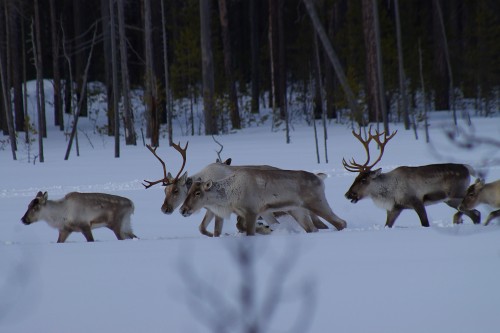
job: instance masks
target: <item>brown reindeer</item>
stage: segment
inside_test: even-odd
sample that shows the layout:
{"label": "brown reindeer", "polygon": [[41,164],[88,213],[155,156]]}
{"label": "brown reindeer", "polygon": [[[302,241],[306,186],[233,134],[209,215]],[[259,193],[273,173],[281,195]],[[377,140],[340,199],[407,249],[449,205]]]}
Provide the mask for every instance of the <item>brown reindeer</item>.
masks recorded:
{"label": "brown reindeer", "polygon": [[[346,170],[359,173],[350,188],[345,195],[353,204],[364,198],[371,197],[376,205],[387,210],[386,226],[391,228],[403,209],[414,209],[418,215],[422,226],[429,227],[429,222],[426,211],[425,206],[439,202],[443,202],[456,209],[462,200],[470,181],[470,176],[473,171],[471,167],[461,164],[436,164],[413,167],[402,166],[383,174],[381,169],[371,170],[381,160],[386,144],[393,138],[397,131],[388,136],[385,132],[380,133],[377,131],[373,134],[370,127],[367,140],[361,137],[361,128],[358,134],[353,130],[353,135],[362,143],[367,155],[366,163],[360,164],[353,159],[348,163],[344,158],[342,162]],[[476,210],[466,210],[455,213],[453,223],[461,223],[463,214],[469,216],[475,224],[480,222],[480,213]],[[369,144],[372,140],[376,142],[380,150],[378,158],[370,165],[370,155]]]}
{"label": "brown reindeer", "polygon": [[[495,181],[490,183],[485,183],[484,180],[478,178],[471,186],[467,189],[466,194],[462,202],[458,208],[461,210],[469,210],[474,208],[480,204],[486,204],[492,207],[496,208],[500,208],[500,180]],[[491,212],[488,216],[484,224],[484,225],[488,225],[492,220],[500,216],[500,209]]]}
{"label": "brown reindeer", "polygon": [[130,222],[130,217],[134,210],[134,206],[131,200],[120,196],[101,193],[85,193],[73,192],[69,193],[63,198],[59,200],[48,200],[48,193],[40,191],[30,203],[26,212],[21,220],[26,225],[36,222],[40,220],[45,220],[50,226],[59,230],[58,243],[64,243],[68,237],[73,232],[81,232],[89,243],[94,240],[91,230],[95,228],[104,227],[111,229],[119,240],[130,238],[138,238],[133,234]]}

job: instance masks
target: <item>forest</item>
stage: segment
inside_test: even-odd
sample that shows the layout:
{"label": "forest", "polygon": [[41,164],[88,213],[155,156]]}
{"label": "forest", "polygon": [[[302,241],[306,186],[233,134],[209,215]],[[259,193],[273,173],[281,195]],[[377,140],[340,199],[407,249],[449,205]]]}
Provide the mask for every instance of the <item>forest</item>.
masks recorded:
{"label": "forest", "polygon": [[[308,119],[347,119],[361,125],[374,122],[402,122],[407,130],[424,118],[427,110],[451,110],[455,111],[470,106],[478,115],[487,116],[498,113],[500,102],[500,2],[495,0],[433,0],[411,1],[385,0],[170,0],[72,0],[0,0],[0,123],[3,132],[2,147],[11,147],[14,158],[18,140],[29,140],[29,134],[36,137],[43,151],[43,138],[47,136],[45,84],[52,85],[51,96],[54,123],[72,139],[79,117],[89,116],[88,102],[96,92],[94,87],[101,87],[106,100],[107,125],[101,130],[114,138],[118,148],[121,135],[128,146],[138,144],[138,136],[134,108],[144,108],[145,134],[153,146],[158,146],[162,130],[172,144],[172,128],[176,126],[176,118],[187,119],[186,134],[220,134],[240,129],[256,121],[262,108],[271,108],[275,125],[287,127],[289,109],[299,110]],[[26,84],[36,80],[36,119],[31,119],[27,111]],[[197,130],[194,107],[202,104],[203,131]],[[132,102],[133,94],[139,90],[140,103]],[[64,114],[72,115],[70,125],[64,123]]]}

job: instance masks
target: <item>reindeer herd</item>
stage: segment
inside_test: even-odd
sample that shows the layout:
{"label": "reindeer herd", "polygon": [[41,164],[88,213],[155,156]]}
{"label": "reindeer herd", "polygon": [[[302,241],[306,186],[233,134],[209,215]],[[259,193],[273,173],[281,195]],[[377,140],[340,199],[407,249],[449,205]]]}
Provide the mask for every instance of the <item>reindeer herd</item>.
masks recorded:
{"label": "reindeer herd", "polygon": [[[228,219],[232,213],[237,216],[237,229],[249,235],[270,233],[272,225],[279,223],[278,217],[288,213],[307,233],[329,228],[320,218],[325,220],[338,230],[346,228],[348,223],[333,212],[326,199],[324,179],[327,175],[320,173],[316,174],[305,171],[285,170],[265,165],[232,166],[230,159],[209,164],[199,172],[190,176],[184,170],[188,144],[184,148],[173,143],[173,148],[180,153],[183,159],[182,165],[175,178],[167,171],[165,162],[157,155],[156,148],[146,146],[162,165],[163,177],[155,181],[147,181],[143,184],[146,189],[161,183],[165,188],[165,198],[160,211],[170,215],[178,206],[181,214],[187,217],[205,207],[205,215],[199,227],[200,232],[207,236],[221,236],[224,219]],[[363,164],[351,159],[348,163],[344,158],[342,162],[345,170],[359,174],[345,195],[353,204],[364,198],[371,198],[375,204],[387,211],[386,227],[391,228],[403,209],[414,209],[423,227],[430,227],[425,206],[436,203],[443,202],[457,210],[453,218],[453,224],[463,223],[462,216],[467,215],[475,225],[481,222],[480,212],[474,208],[482,203],[500,209],[500,179],[489,184],[478,178],[475,183],[469,186],[471,176],[476,176],[475,172],[470,166],[462,164],[436,164],[413,167],[402,166],[384,174],[380,169],[373,169],[381,159],[386,145],[397,133],[374,132],[370,129],[365,140],[360,131],[351,133],[363,144],[367,157]],[[119,196],[101,193],[85,193],[71,192],[59,200],[48,200],[48,192],[38,192],[20,221],[27,225],[43,219],[59,231],[58,243],[63,243],[72,232],[81,232],[88,242],[94,241],[92,229],[105,226],[113,231],[118,240],[136,237],[131,229],[130,217],[135,209],[131,200]],[[370,151],[369,146],[372,141],[378,145],[380,155],[370,165]],[[485,226],[500,215],[499,209],[490,213],[486,220]],[[206,229],[215,218],[215,225],[213,234]],[[261,217],[267,224],[257,222]]]}

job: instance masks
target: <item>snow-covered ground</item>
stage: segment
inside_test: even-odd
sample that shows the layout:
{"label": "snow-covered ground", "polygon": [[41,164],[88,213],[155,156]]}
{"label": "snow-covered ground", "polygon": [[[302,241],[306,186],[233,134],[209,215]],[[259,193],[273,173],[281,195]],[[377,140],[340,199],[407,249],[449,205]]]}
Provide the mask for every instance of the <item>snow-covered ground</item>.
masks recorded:
{"label": "snow-covered ground", "polygon": [[[114,158],[112,138],[93,133],[92,123],[81,118],[80,157],[73,152],[67,162],[63,160],[67,142],[64,135],[49,122],[49,138],[44,142],[46,163],[28,163],[26,147],[21,144],[16,162],[12,160],[9,147],[0,152],[0,211],[0,332],[243,332],[244,323],[255,321],[267,332],[498,332],[500,325],[500,221],[492,222],[490,226],[473,225],[467,217],[463,225],[452,226],[453,209],[443,204],[427,207],[431,228],[422,228],[415,211],[403,211],[393,229],[384,229],[385,212],[368,199],[352,204],[343,197],[356,175],[344,170],[341,163],[343,157],[363,160],[364,151],[347,124],[329,123],[328,163],[316,164],[313,130],[300,121],[294,122],[290,145],[286,144],[284,131],[271,131],[271,126],[254,127],[216,138],[224,145],[223,158],[231,157],[234,164],[267,164],[283,168],[327,173],[326,194],[332,209],[348,223],[348,228],[340,232],[332,229],[306,235],[290,218],[284,217],[271,235],[248,237],[237,235],[234,216],[224,224],[224,237],[210,239],[200,234],[198,229],[203,213],[184,218],[178,212],[165,216],[160,210],[164,195],[161,185],[144,190],[142,179],[159,179],[162,175],[161,165],[142,144],[130,147],[122,143],[121,158]],[[43,221],[26,227],[19,220],[38,190],[48,191],[49,199],[57,199],[72,191],[112,193],[130,198],[136,204],[131,223],[139,240],[117,241],[112,232],[104,228],[94,230],[95,243],[87,243],[81,234],[73,233],[65,244],[56,244],[57,232]],[[443,132],[452,122],[441,114],[432,114],[430,132],[433,145],[425,144],[423,129],[419,129],[420,140],[415,140],[414,131],[405,131],[399,123],[390,125],[399,132],[387,146],[380,165],[387,172],[400,165],[417,165],[452,161],[465,162],[485,172],[487,181],[500,179],[500,165],[483,166],[485,160],[495,155],[498,148],[480,147],[467,152],[450,143]],[[216,159],[219,148],[209,136],[182,137],[176,132],[174,140],[189,144],[186,169],[192,174]],[[497,118],[472,118],[476,134],[498,139],[500,124]],[[162,139],[158,153],[165,158],[168,169],[176,173],[181,163],[180,155]],[[238,259],[242,248],[252,253],[251,267],[247,272]],[[250,287],[255,303],[244,309],[241,292]],[[479,206],[484,219],[492,208]]]}

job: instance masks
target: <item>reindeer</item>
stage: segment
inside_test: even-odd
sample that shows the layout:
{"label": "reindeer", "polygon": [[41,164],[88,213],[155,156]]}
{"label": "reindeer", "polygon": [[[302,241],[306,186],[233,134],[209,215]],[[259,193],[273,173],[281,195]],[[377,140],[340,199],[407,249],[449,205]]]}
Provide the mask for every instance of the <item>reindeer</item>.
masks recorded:
{"label": "reindeer", "polygon": [[[161,211],[166,214],[170,214],[180,205],[184,202],[188,192],[194,181],[218,180],[227,177],[239,169],[244,168],[260,169],[279,170],[279,169],[267,165],[247,166],[231,166],[231,159],[221,162],[220,155],[216,162],[208,165],[196,174],[188,176],[187,171],[181,176],[186,160],[186,152],[188,144],[187,142],[185,148],[181,148],[180,145],[172,144],[173,148],[179,152],[183,159],[182,167],[174,178],[170,172],[167,173],[164,161],[156,154],[156,149],[148,145],[146,146],[154,156],[159,160],[163,167],[164,177],[156,181],[150,181],[144,180],[146,184],[143,184],[146,189],[156,184],[161,183],[165,186],[165,197],[164,202],[161,207]],[[209,237],[221,235],[223,224],[223,219],[217,216],[208,209],[199,227],[200,232]],[[304,220],[305,225],[300,225],[308,232],[313,232],[319,229],[329,229],[317,216],[312,215],[311,218],[312,225],[308,220]],[[269,224],[274,224],[278,223],[276,217],[271,213],[263,213],[262,218]],[[256,230],[260,233],[266,234],[270,232],[269,227],[259,223]],[[215,217],[215,228],[213,234],[207,230],[208,225]],[[246,231],[244,224],[239,220],[237,224],[238,229],[243,232]]]}
{"label": "reindeer", "polygon": [[95,228],[106,227],[112,230],[115,234],[118,240],[138,238],[133,234],[130,222],[130,217],[134,210],[134,206],[131,200],[119,196],[101,193],[85,193],[73,192],[69,193],[63,198],[59,200],[48,200],[48,193],[39,191],[36,196],[30,203],[26,212],[20,220],[26,225],[42,220],[45,220],[50,226],[59,230],[58,243],[64,243],[68,237],[73,232],[81,232],[89,243],[94,241],[91,230]]}
{"label": "reindeer", "polygon": [[242,167],[226,178],[219,180],[209,180],[205,182],[196,182],[192,185],[184,202],[180,209],[180,213],[184,216],[189,216],[204,207],[220,217],[227,218],[233,213],[242,218],[246,227],[247,235],[254,235],[257,216],[278,211],[286,211],[291,215],[302,225],[311,224],[309,211],[321,217],[326,220],[339,230],[346,228],[346,222],[333,213],[325,197],[323,180],[326,175],[322,174],[318,175],[304,171],[251,169]]}
{"label": "reindeer", "polygon": [[[500,180],[495,181],[490,183],[485,183],[485,181],[478,178],[467,190],[464,198],[458,208],[460,210],[469,210],[474,208],[482,203],[489,205],[495,208],[500,208]],[[500,216],[500,209],[490,213],[487,218],[484,224],[485,226],[489,224],[492,220]]]}
{"label": "reindeer", "polygon": [[[361,136],[361,128],[359,133],[351,132],[362,144],[368,157],[364,164],[357,163],[353,158],[348,164],[344,158],[342,162],[345,169],[350,172],[360,172],[345,195],[345,197],[353,203],[370,196],[376,205],[387,210],[386,226],[391,228],[403,209],[414,209],[418,215],[422,226],[429,227],[429,222],[425,208],[426,205],[443,202],[453,208],[457,209],[464,196],[470,181],[470,175],[473,169],[467,165],[459,164],[436,164],[413,167],[402,166],[383,174],[380,169],[372,170],[375,165],[380,161],[384,152],[385,145],[393,138],[397,131],[388,136],[385,132],[372,134],[370,128],[366,141]],[[463,214],[469,216],[476,225],[480,220],[480,213],[476,210],[464,210],[455,213],[453,223],[461,223]],[[379,157],[370,165],[370,157],[369,144],[373,139],[380,149]]]}

